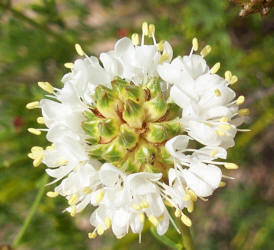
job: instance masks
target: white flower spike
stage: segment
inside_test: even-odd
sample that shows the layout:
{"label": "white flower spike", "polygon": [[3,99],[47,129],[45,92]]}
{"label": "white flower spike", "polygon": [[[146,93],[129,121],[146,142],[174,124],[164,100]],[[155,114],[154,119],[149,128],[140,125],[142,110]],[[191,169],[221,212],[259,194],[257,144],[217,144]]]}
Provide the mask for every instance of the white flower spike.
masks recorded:
{"label": "white flower spike", "polygon": [[[34,168],[43,163],[47,166],[46,173],[55,179],[49,184],[58,183],[54,190],[46,193],[48,197],[64,196],[68,203],[67,212],[74,216],[88,206],[96,207],[90,218],[90,222],[94,229],[87,236],[92,239],[111,229],[118,239],[125,236],[129,231],[141,235],[146,219],[156,228],[159,235],[165,234],[171,222],[179,232],[169,213],[174,209],[174,215],[189,227],[193,224],[189,216],[198,198],[205,200],[218,188],[226,185],[222,178],[230,178],[222,173],[220,166],[228,170],[234,170],[238,168],[237,164],[225,162],[228,148],[233,146],[238,126],[242,124],[249,113],[248,109],[238,109],[244,102],[244,96],[240,96],[235,100],[236,94],[229,86],[237,82],[237,78],[228,70],[223,78],[216,74],[220,66],[219,62],[210,68],[204,58],[212,50],[209,45],[203,48],[198,56],[199,45],[197,38],[193,38],[191,51],[188,56],[178,57],[172,60],[173,52],[171,45],[165,41],[156,42],[154,25],[144,22],[142,26],[141,42],[137,33],[133,34],[131,38],[123,38],[116,42],[114,50],[103,53],[99,57],[101,62],[95,57],[86,55],[79,44],[74,45],[77,53],[84,57],[72,63],[66,63],[65,67],[72,70],[62,78],[63,88],[57,89],[47,82],[38,82],[39,87],[51,94],[49,99],[32,102],[25,106],[29,109],[41,108],[42,116],[37,118],[37,122],[47,128],[28,128],[29,133],[39,135],[45,130],[47,140],[52,144],[45,148],[34,146],[28,156],[33,160]],[[151,39],[152,45],[145,44],[145,38]]]}

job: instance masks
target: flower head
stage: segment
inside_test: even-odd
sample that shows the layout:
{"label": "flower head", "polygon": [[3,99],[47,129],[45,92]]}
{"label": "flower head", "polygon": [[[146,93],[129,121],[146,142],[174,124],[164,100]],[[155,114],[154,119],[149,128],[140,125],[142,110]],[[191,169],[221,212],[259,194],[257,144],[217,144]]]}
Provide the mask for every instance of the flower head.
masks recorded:
{"label": "flower head", "polygon": [[[34,146],[29,155],[35,167],[43,163],[47,166],[46,173],[55,179],[51,183],[58,183],[54,190],[47,193],[49,197],[64,196],[68,202],[67,210],[73,217],[89,205],[96,207],[90,218],[90,222],[94,229],[88,236],[94,238],[110,228],[119,239],[130,231],[141,234],[146,218],[157,228],[158,235],[166,233],[170,220],[178,231],[176,225],[171,216],[169,207],[173,208],[176,217],[181,217],[181,222],[190,227],[192,223],[187,214],[192,212],[197,198],[205,199],[213,193],[218,187],[223,185],[222,178],[227,178],[222,173],[220,166],[230,169],[237,169],[237,164],[224,162],[228,148],[234,146],[234,137],[248,110],[238,108],[244,101],[244,97],[240,96],[235,100],[236,93],[229,87],[238,80],[228,71],[223,78],[216,74],[220,66],[219,62],[210,68],[204,58],[211,50],[211,46],[206,46],[199,55],[194,53],[198,48],[198,40],[193,38],[193,45],[190,55],[173,59],[173,53],[170,45],[167,41],[156,42],[154,25],[144,23],[142,27],[142,35],[140,40],[138,34],[133,34],[132,39],[122,38],[114,45],[114,50],[101,54],[99,58],[87,56],[78,43],[75,47],[76,51],[83,58],[64,65],[72,71],[62,77],[63,88],[57,89],[47,82],[39,82],[38,85],[49,94],[47,99],[26,104],[28,109],[41,108],[42,116],[37,119],[39,124],[45,124],[46,128],[30,128],[29,132],[37,135],[46,130],[46,138],[51,144],[45,148]],[[144,37],[150,37],[153,45],[145,45]]]}

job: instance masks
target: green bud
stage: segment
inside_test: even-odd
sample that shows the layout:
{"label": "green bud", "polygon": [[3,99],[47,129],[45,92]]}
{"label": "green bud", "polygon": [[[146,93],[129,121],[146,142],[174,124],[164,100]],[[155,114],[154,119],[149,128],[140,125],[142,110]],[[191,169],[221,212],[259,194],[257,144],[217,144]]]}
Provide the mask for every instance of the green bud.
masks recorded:
{"label": "green bud", "polygon": [[110,141],[118,135],[119,133],[120,122],[116,119],[117,120],[109,119],[102,119],[98,124],[98,128],[100,136],[100,143],[105,143]]}
{"label": "green bud", "polygon": [[146,102],[145,101],[144,108],[146,112],[146,121],[153,122],[158,120],[165,115],[167,111],[167,107],[168,107],[165,99],[160,95],[158,95],[152,99]]}
{"label": "green bud", "polygon": [[136,161],[137,161],[143,164],[150,163],[148,164],[153,164],[156,156],[157,150],[156,148],[148,144],[144,143],[140,145],[136,151]]}
{"label": "green bud", "polygon": [[136,133],[135,129],[131,128],[126,124],[122,124],[120,128],[120,134],[118,138],[119,143],[124,147],[129,150],[133,149],[136,145],[137,144],[139,139],[139,135]]}
{"label": "green bud", "polygon": [[153,79],[149,79],[143,86],[144,89],[148,89],[149,90],[150,98],[150,99],[153,98],[158,95],[161,94],[162,90],[161,92],[160,79],[158,78],[151,78]]}
{"label": "green bud", "polygon": [[166,105],[168,105],[167,109],[168,111],[166,115],[165,120],[172,120],[176,118],[181,116],[182,114],[182,109],[177,105],[173,102],[171,102]]}
{"label": "green bud", "polygon": [[143,89],[138,86],[133,85],[129,85],[122,88],[121,92],[120,97],[122,100],[126,100],[129,99],[136,103],[143,103],[145,99],[145,93]]}
{"label": "green bud", "polygon": [[145,117],[145,113],[143,108],[142,105],[139,104],[129,99],[125,101],[125,103],[124,110],[122,114],[123,119],[127,122],[130,127],[137,128],[142,128],[144,119]]}
{"label": "green bud", "polygon": [[100,139],[100,135],[98,127],[99,120],[94,120],[96,121],[92,121],[82,122],[82,127],[83,129],[87,134],[89,138],[88,137],[88,142],[91,144],[98,143]]}
{"label": "green bud", "polygon": [[159,156],[158,154],[157,159],[164,164],[169,165],[173,165],[174,162],[173,159],[169,153],[166,149],[165,146],[161,146],[159,150]]}

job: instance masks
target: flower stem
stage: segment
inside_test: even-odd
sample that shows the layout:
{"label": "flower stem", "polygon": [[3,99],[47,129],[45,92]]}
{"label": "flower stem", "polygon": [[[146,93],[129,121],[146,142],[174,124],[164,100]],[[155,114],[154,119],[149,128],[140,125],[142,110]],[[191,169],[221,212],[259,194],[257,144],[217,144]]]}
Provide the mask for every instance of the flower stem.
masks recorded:
{"label": "flower stem", "polygon": [[24,222],[22,227],[17,235],[14,240],[12,245],[14,248],[18,246],[20,242],[30,223],[42,199],[45,189],[45,185],[48,181],[49,178],[48,175],[46,175],[42,178],[41,182],[41,186],[33,203],[30,211]]}
{"label": "flower stem", "polygon": [[183,245],[185,250],[195,250],[191,233],[190,228],[184,225],[182,225],[181,228],[182,235],[183,241]]}

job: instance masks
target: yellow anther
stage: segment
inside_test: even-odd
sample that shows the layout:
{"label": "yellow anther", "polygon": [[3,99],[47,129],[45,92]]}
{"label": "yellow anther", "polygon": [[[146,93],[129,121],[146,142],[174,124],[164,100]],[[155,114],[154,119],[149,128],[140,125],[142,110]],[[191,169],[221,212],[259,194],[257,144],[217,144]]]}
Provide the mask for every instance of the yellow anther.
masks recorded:
{"label": "yellow anther", "polygon": [[191,200],[191,198],[190,194],[186,193],[188,194],[184,194],[186,195],[182,197],[183,201],[187,201]]}
{"label": "yellow anther", "polygon": [[210,73],[213,74],[217,73],[220,68],[221,65],[220,62],[218,62],[210,69]]}
{"label": "yellow anther", "polygon": [[175,217],[177,217],[177,218],[181,216],[182,212],[180,209],[176,209],[174,215],[175,213]]}
{"label": "yellow anther", "polygon": [[138,217],[141,223],[144,223],[145,221],[145,217],[144,213],[140,213],[139,212]]}
{"label": "yellow anther", "polygon": [[222,181],[219,183],[219,187],[222,188],[220,187],[225,187],[226,185],[226,183]]}
{"label": "yellow anther", "polygon": [[245,101],[245,97],[243,96],[239,96],[236,101],[236,104],[239,105],[243,104]]}
{"label": "yellow anther", "polygon": [[92,189],[88,187],[84,187],[82,191],[86,194],[90,194],[92,191]]}
{"label": "yellow anther", "polygon": [[168,60],[169,58],[169,56],[167,52],[164,52],[160,58],[159,63],[160,64]]}
{"label": "yellow anther", "polygon": [[225,163],[224,166],[225,168],[231,170],[238,169],[239,167],[237,164],[233,163]]}
{"label": "yellow anther", "polygon": [[206,57],[211,51],[211,46],[210,45],[206,45],[201,51],[200,54],[202,57]]}
{"label": "yellow anther", "polygon": [[103,200],[104,196],[104,191],[103,190],[99,192],[98,192],[96,196],[96,202],[99,203]]}
{"label": "yellow anther", "polygon": [[149,203],[146,201],[142,201],[140,205],[142,208],[148,208],[149,207]]}
{"label": "yellow anther", "polygon": [[74,64],[70,62],[68,62],[64,64],[65,69],[66,68],[71,69],[74,67]]}
{"label": "yellow anther", "polygon": [[139,45],[140,41],[139,40],[139,35],[137,33],[133,33],[135,34],[132,34],[131,41],[132,39],[132,44],[135,45]]}
{"label": "yellow anther", "polygon": [[223,130],[231,130],[232,128],[232,126],[228,124],[223,124],[219,125],[219,128]]}
{"label": "yellow anther", "polygon": [[184,214],[182,214],[181,219],[181,220],[186,226],[191,227],[192,223],[191,219],[187,216]]}
{"label": "yellow anther", "polygon": [[145,36],[147,36],[149,34],[148,23],[147,22],[143,22],[142,27],[142,31]]}
{"label": "yellow anther", "polygon": [[164,200],[165,205],[169,207],[173,207],[173,206],[168,200]]}
{"label": "yellow anther", "polygon": [[197,51],[199,46],[198,41],[199,40],[195,37],[196,38],[193,38],[192,42],[192,46],[194,51]]}
{"label": "yellow anther", "polygon": [[39,107],[40,103],[37,101],[33,101],[35,102],[31,102],[26,105],[26,108],[29,109],[34,109]]}
{"label": "yellow anther", "polygon": [[68,204],[71,205],[75,205],[76,204],[78,199],[78,195],[77,194],[73,194],[68,201]]}
{"label": "yellow anther", "polygon": [[149,28],[148,26],[149,32],[148,30],[149,34],[148,33],[149,37],[152,37],[155,33],[155,25],[153,24],[149,24]]}
{"label": "yellow anther", "polygon": [[37,129],[33,128],[28,128],[28,132],[29,132],[35,135],[40,135],[41,133],[41,131]]}
{"label": "yellow anther", "polygon": [[41,157],[34,159],[33,164],[34,167],[38,167],[42,162],[43,158],[41,155]]}
{"label": "yellow anther", "polygon": [[238,81],[238,77],[235,75],[233,75],[230,80],[229,83],[229,84],[233,85],[234,84]]}
{"label": "yellow anther", "polygon": [[210,152],[210,156],[213,157],[219,152],[217,151],[219,150],[215,149]]}
{"label": "yellow anther", "polygon": [[57,163],[58,166],[66,165],[67,164],[67,160],[58,160]]}
{"label": "yellow anther", "polygon": [[197,201],[197,195],[193,192],[195,191],[189,190],[187,192],[190,196],[192,201]]}
{"label": "yellow anther", "polygon": [[194,209],[194,203],[191,201],[188,207],[187,206],[187,211],[190,213],[192,213]]}
{"label": "yellow anther", "polygon": [[75,44],[75,49],[78,54],[78,55],[83,56],[84,56],[85,53],[84,52],[82,48],[79,44]]}
{"label": "yellow anther", "polygon": [[74,204],[71,208],[70,216],[71,215],[73,218],[76,214],[76,207]]}
{"label": "yellow anther", "polygon": [[225,80],[228,82],[230,82],[232,75],[231,71],[226,71],[225,74]]}
{"label": "yellow anther", "polygon": [[34,146],[31,148],[31,152],[34,153],[39,153],[43,152],[43,148],[38,146]]}
{"label": "yellow anther", "polygon": [[248,116],[250,113],[249,109],[245,108],[247,109],[242,109],[238,110],[238,114],[241,116]]}
{"label": "yellow anther", "polygon": [[151,223],[156,227],[158,226],[159,222],[157,218],[153,215],[150,215],[148,218]]}
{"label": "yellow anther", "polygon": [[57,192],[49,191],[45,194],[49,197],[52,198],[54,198],[58,196],[58,193]]}
{"label": "yellow anther", "polygon": [[215,88],[214,93],[217,97],[221,96],[221,93],[219,89],[216,89]]}
{"label": "yellow anther", "polygon": [[141,208],[141,206],[137,204],[133,204],[132,207],[134,210],[140,210]]}
{"label": "yellow anther", "polygon": [[54,144],[51,145],[46,147],[46,150],[54,150],[55,148]]}
{"label": "yellow anther", "polygon": [[38,124],[45,124],[45,122],[44,117],[38,117],[36,121],[37,121]]}
{"label": "yellow anther", "polygon": [[225,136],[226,134],[224,131],[220,130],[216,130],[217,135],[220,136]]}
{"label": "yellow anther", "polygon": [[162,222],[164,219],[164,214],[163,214],[157,218],[159,222]]}
{"label": "yellow anther", "polygon": [[161,40],[157,45],[157,50],[161,52],[162,51],[164,50],[164,45],[165,41],[163,40]]}
{"label": "yellow anther", "polygon": [[104,234],[104,230],[102,225],[100,225],[97,227],[97,231],[98,235],[103,235]]}
{"label": "yellow anther", "polygon": [[38,86],[45,91],[52,94],[54,91],[54,87],[48,82],[38,82]]}
{"label": "yellow anther", "polygon": [[220,117],[220,122],[228,122],[228,117],[222,117],[221,119]]}
{"label": "yellow anther", "polygon": [[108,230],[111,226],[111,219],[108,217],[107,217],[104,222],[105,225]]}
{"label": "yellow anther", "polygon": [[91,232],[89,233],[88,234],[88,238],[91,239],[95,239],[97,235],[96,232]]}

